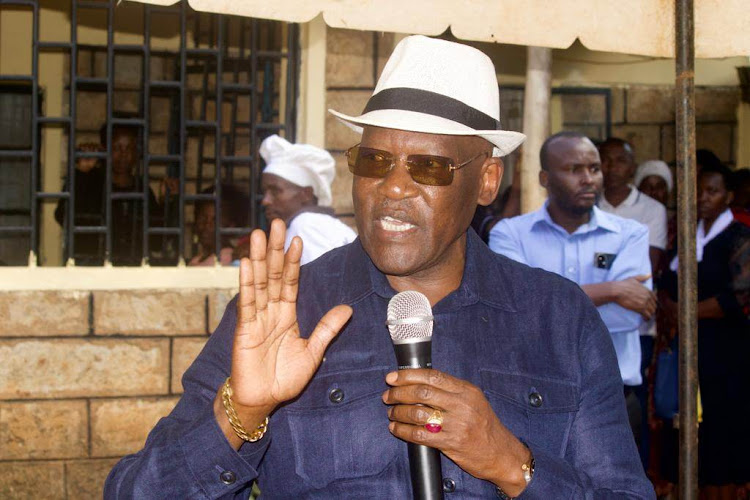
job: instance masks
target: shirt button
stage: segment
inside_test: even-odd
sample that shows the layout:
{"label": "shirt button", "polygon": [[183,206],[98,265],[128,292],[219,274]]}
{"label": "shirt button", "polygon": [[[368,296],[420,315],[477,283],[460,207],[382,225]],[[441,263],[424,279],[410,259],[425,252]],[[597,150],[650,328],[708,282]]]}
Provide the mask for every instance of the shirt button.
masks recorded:
{"label": "shirt button", "polygon": [[449,478],[444,478],[443,481],[443,491],[447,493],[451,493],[455,491],[456,487],[455,482],[453,479]]}
{"label": "shirt button", "polygon": [[533,392],[529,394],[529,404],[533,407],[538,408],[542,406],[543,399],[542,398],[541,394],[537,392]]}
{"label": "shirt button", "polygon": [[569,267],[568,267],[567,271],[569,272],[567,273],[573,274],[575,271],[575,267],[571,266]]}
{"label": "shirt button", "polygon": [[223,471],[220,475],[220,479],[224,484],[229,485],[234,484],[236,481],[236,476],[234,472],[230,471]]}
{"label": "shirt button", "polygon": [[343,401],[345,396],[343,390],[339,388],[335,388],[330,391],[329,396],[329,400],[333,403],[339,403]]}

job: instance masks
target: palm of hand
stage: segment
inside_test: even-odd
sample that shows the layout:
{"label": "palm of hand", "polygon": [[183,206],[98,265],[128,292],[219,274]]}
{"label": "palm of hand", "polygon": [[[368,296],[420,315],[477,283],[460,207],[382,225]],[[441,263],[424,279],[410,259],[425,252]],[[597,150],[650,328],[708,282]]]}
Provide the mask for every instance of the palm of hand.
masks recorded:
{"label": "palm of hand", "polygon": [[321,363],[325,349],[350,317],[352,309],[347,306],[336,306],[324,316],[308,338],[301,338],[296,313],[300,259],[302,249],[301,241],[296,237],[285,256],[284,251],[285,227],[283,221],[275,220],[272,224],[270,237],[267,246],[264,232],[257,230],[251,235],[250,254],[251,260],[243,259],[240,265],[240,291],[237,306],[237,323],[232,358],[232,383],[235,402],[244,406],[273,408],[295,397],[303,390]]}
{"label": "palm of hand", "polygon": [[260,344],[253,346],[239,346],[233,357],[233,379],[245,382],[234,391],[237,403],[255,406],[276,406],[298,395],[313,375],[319,364],[308,349],[308,340],[300,337],[298,324],[295,320],[291,325],[280,325]]}

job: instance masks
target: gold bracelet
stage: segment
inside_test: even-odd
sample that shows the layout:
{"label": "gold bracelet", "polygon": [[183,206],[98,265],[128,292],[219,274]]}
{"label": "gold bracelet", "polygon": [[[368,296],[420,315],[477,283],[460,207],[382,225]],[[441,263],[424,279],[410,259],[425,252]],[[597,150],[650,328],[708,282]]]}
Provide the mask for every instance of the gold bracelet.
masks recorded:
{"label": "gold bracelet", "polygon": [[233,393],[230,384],[230,377],[228,377],[225,382],[222,389],[222,400],[225,411],[231,426],[237,436],[244,440],[251,443],[260,440],[265,434],[268,428],[269,418],[267,417],[255,430],[250,433],[245,429],[240,420],[233,405],[231,398]]}

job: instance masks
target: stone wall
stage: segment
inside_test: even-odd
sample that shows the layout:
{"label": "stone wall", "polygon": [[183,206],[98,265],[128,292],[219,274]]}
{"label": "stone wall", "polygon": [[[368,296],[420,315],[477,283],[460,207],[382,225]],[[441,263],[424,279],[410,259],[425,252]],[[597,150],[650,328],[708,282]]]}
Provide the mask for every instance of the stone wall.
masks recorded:
{"label": "stone wall", "polygon": [[[612,135],[625,139],[633,144],[638,162],[650,159],[661,159],[673,165],[675,160],[675,101],[674,86],[657,86],[631,85],[611,88],[611,107]],[[717,87],[697,87],[695,99],[696,134],[697,148],[712,149],[723,162],[734,165],[736,160],[737,130],[737,111],[740,101],[740,91],[738,87]],[[590,106],[600,104],[592,100],[563,99],[563,112],[565,122],[585,123],[602,114]]]}
{"label": "stone wall", "polygon": [[[393,49],[394,41],[394,34],[377,32],[327,28],[326,81],[326,109],[334,109],[343,113],[356,116],[361,113],[374,89],[376,81]],[[325,125],[325,146],[337,161],[337,174],[332,188],[334,201],[334,208],[344,222],[353,224],[353,208],[351,194],[352,174],[349,172],[344,154],[347,149],[359,142],[360,136],[342,124],[332,114],[327,114]]]}
{"label": "stone wall", "polygon": [[0,292],[0,454],[0,498],[25,499],[89,499],[101,498],[104,479],[118,459],[141,448],[149,431],[161,417],[169,413],[182,392],[181,376],[196,356],[219,321],[228,302],[235,292],[231,290],[140,290],[136,291],[66,291]]}

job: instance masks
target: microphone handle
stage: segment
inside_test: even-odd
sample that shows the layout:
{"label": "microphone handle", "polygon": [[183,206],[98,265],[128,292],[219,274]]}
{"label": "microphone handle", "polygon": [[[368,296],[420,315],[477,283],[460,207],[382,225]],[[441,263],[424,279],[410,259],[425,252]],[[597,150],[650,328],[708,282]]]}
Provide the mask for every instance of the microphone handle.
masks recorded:
{"label": "microphone handle", "polygon": [[[437,449],[413,443],[407,443],[413,496],[414,500],[443,500],[443,495],[440,453]],[[417,342],[394,344],[394,348],[399,369],[431,368],[431,339]]]}

